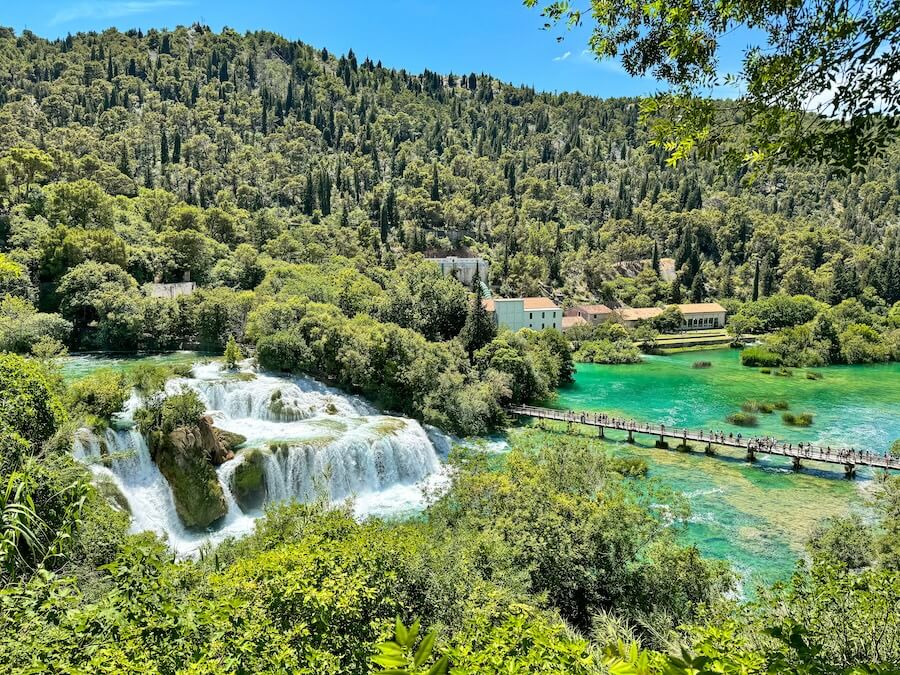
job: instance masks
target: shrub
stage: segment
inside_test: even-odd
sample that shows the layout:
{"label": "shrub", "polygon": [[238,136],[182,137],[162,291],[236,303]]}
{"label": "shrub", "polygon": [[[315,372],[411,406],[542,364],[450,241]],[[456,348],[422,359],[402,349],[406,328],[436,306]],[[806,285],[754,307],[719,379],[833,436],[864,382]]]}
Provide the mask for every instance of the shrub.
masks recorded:
{"label": "shrub", "polygon": [[772,372],[771,368],[762,368],[760,371],[760,373],[765,374],[771,374]]}
{"label": "shrub", "polygon": [[702,360],[700,361],[696,361],[692,364],[692,368],[697,369],[704,369],[712,367],[712,363],[709,361]]}
{"label": "shrub", "polygon": [[775,376],[788,377],[793,377],[793,371],[788,368],[781,368],[774,372]]}
{"label": "shrub", "polygon": [[11,354],[0,354],[0,426],[5,425],[29,443],[39,445],[51,437],[66,418],[65,408],[57,396],[54,384],[46,371],[38,361]]}
{"label": "shrub", "polygon": [[183,387],[179,393],[167,396],[158,395],[154,397],[135,413],[135,419],[143,433],[147,434],[151,431],[160,431],[164,433],[168,433],[179,427],[196,425],[205,411],[205,407],[196,392],[187,387]]}
{"label": "shrub", "polygon": [[791,426],[806,427],[810,426],[813,422],[814,417],[812,413],[794,413],[786,412],[782,414],[782,419],[784,423]]}
{"label": "shrub", "polygon": [[609,364],[621,364],[638,363],[642,360],[639,351],[630,340],[615,341],[607,339],[584,342],[574,357],[576,361],[588,363]]}
{"label": "shrub", "polygon": [[900,439],[898,439],[893,442],[890,449],[889,454],[894,457],[900,458]]}
{"label": "shrub", "polygon": [[728,415],[725,421],[737,426],[755,426],[758,424],[758,420],[756,416],[752,414],[744,412],[737,412]]}
{"label": "shrub", "polygon": [[236,341],[233,335],[230,335],[224,352],[223,358],[226,369],[232,369],[236,368],[237,364],[243,357],[241,350]]}
{"label": "shrub", "polygon": [[778,400],[772,403],[772,407],[777,410],[785,410],[789,409],[789,405],[788,401],[784,400]]}
{"label": "shrub", "polygon": [[822,374],[814,371],[806,371],[806,379],[813,380],[820,380],[824,377]]}
{"label": "shrub", "polygon": [[72,383],[68,389],[67,401],[70,410],[83,414],[93,416],[107,422],[116,413],[121,411],[130,394],[124,374],[109,368],[104,368],[96,371]]}
{"label": "shrub", "polygon": [[778,367],[781,363],[781,356],[762,347],[750,347],[745,349],[741,353],[741,361],[744,366],[755,367]]}
{"label": "shrub", "polygon": [[752,413],[761,412],[767,414],[772,413],[775,408],[775,404],[754,400],[748,400],[743,403],[741,407],[744,412]]}
{"label": "shrub", "polygon": [[[614,458],[610,460],[610,465],[613,471],[627,477],[641,477],[647,475],[648,471],[648,464],[644,459],[635,457],[625,457],[621,458]],[[900,445],[898,445],[898,452],[900,452]]]}

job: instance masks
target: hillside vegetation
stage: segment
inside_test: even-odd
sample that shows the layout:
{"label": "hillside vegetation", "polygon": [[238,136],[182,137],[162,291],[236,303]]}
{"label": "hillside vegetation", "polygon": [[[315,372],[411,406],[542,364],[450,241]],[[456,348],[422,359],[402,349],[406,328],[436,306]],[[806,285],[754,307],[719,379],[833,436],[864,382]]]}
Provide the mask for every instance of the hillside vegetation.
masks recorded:
{"label": "hillside vegetation", "polygon": [[[158,393],[175,371],[147,366],[129,378],[107,371],[66,386],[57,359],[67,349],[129,352],[191,348],[225,353],[228,367],[248,353],[269,370],[309,374],[398,412],[463,435],[482,434],[505,424],[504,405],[549,397],[573,376],[572,343],[557,331],[496,331],[480,304],[483,288],[468,289],[419,255],[465,249],[489,259],[492,291],[639,306],[720,298],[731,310],[734,335],[773,333],[751,356],[773,366],[888,360],[900,354],[900,150],[849,179],[812,169],[779,171],[753,182],[714,155],[669,166],[664,151],[649,149],[635,101],[538,92],[479,74],[406,73],[349,53],[339,56],[268,33],[240,34],[194,26],[167,31],[105,31],[52,40],[0,28],[0,587],[0,665],[7,672],[122,672],[475,673],[888,673],[900,662],[898,483],[879,479],[877,519],[825,522],[793,579],[746,602],[735,600],[733,572],[678,541],[689,517],[684,500],[643,478],[640,463],[614,460],[593,442],[533,433],[513,434],[508,457],[472,449],[453,453],[450,486],[417,519],[356,522],[348,505],[291,504],[272,507],[249,538],[204,549],[198,560],[177,560],[155,536],[128,534],[128,516],[110,485],[97,482],[69,453],[76,426],[103,428],[132,392]],[[155,399],[139,413],[170,469],[198,444],[170,442],[172,433],[198,423],[202,402],[184,394]],[[635,340],[653,343],[653,328],[608,324],[575,336],[585,360],[639,361]],[[150,283],[196,282],[193,293],[157,298]],[[666,282],[655,267],[661,256],[674,258],[676,278]],[[203,457],[200,480],[217,486],[213,469]],[[216,435],[218,462],[232,450]],[[178,495],[185,502],[197,483],[183,484]],[[222,513],[218,493],[207,519]]]}

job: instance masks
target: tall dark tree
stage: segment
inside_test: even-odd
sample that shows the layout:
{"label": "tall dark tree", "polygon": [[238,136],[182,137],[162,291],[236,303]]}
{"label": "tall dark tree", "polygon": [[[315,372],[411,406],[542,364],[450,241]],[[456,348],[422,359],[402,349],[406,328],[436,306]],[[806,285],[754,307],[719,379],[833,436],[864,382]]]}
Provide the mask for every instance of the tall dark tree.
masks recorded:
{"label": "tall dark tree", "polygon": [[474,298],[460,335],[461,342],[468,355],[470,362],[474,362],[474,353],[487,344],[496,336],[496,328],[492,318],[484,305],[483,291],[481,283],[475,282],[474,287]]}
{"label": "tall dark tree", "polygon": [[432,182],[430,194],[431,201],[440,201],[440,193],[438,176],[438,172],[437,163],[433,164],[432,178]]}
{"label": "tall dark tree", "polygon": [[760,264],[759,259],[756,259],[755,264],[753,281],[752,290],[752,301],[756,301],[759,300],[760,282]]}
{"label": "tall dark tree", "polygon": [[160,133],[160,158],[161,164],[165,165],[169,163],[170,157],[169,152],[168,139],[165,130],[161,128]]}

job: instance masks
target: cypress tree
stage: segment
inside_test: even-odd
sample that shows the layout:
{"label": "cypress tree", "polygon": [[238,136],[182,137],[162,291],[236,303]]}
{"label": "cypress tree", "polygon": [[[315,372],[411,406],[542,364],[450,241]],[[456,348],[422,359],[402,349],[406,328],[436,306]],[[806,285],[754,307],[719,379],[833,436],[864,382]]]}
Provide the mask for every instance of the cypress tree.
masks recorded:
{"label": "cypress tree", "polygon": [[440,201],[440,194],[438,178],[438,172],[437,165],[435,162],[433,165],[432,179],[432,183],[430,195],[430,199],[433,201]]}
{"label": "cypress tree", "polygon": [[176,164],[180,162],[181,148],[181,140],[180,133],[177,129],[174,135],[172,156],[171,161]]}
{"label": "cypress tree", "polygon": [[161,129],[160,134],[160,158],[161,164],[166,165],[169,161],[169,155],[168,140],[164,129]]}
{"label": "cypress tree", "polygon": [[493,321],[483,303],[483,287],[477,278],[473,281],[474,289],[474,300],[470,308],[460,335],[461,342],[468,355],[470,362],[474,361],[475,352],[490,342],[496,336],[496,329]]}
{"label": "cypress tree", "polygon": [[652,256],[651,266],[654,272],[658,275],[660,274],[660,261],[658,247],[658,242],[654,241]]}
{"label": "cypress tree", "polygon": [[702,302],[705,291],[705,287],[702,273],[698,273],[694,275],[691,287],[691,301],[694,303]]}
{"label": "cypress tree", "polygon": [[756,259],[752,291],[752,301],[757,301],[759,298],[760,270],[760,264],[759,259]]}

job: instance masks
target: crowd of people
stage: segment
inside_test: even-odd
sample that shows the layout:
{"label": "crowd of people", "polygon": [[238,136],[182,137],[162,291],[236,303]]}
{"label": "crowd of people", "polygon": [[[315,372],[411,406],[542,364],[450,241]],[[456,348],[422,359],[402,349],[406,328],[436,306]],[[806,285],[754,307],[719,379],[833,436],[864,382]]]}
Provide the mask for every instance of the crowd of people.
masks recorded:
{"label": "crowd of people", "polygon": [[607,427],[626,431],[657,435],[661,437],[682,438],[685,442],[689,440],[697,440],[711,444],[717,444],[744,447],[750,452],[763,452],[793,457],[804,457],[815,460],[839,462],[847,464],[872,464],[884,460],[884,456],[867,450],[858,450],[852,447],[846,448],[836,448],[816,446],[808,442],[786,443],[769,436],[746,438],[740,433],[717,431],[691,431],[686,428],[678,429],[671,427],[667,430],[665,424],[655,425],[624,418],[619,418],[602,413],[592,413],[569,410],[564,412],[560,411],[560,417],[563,421]]}

